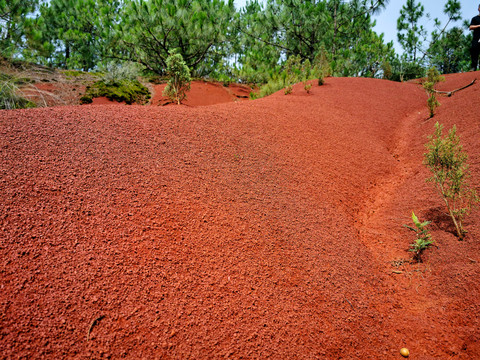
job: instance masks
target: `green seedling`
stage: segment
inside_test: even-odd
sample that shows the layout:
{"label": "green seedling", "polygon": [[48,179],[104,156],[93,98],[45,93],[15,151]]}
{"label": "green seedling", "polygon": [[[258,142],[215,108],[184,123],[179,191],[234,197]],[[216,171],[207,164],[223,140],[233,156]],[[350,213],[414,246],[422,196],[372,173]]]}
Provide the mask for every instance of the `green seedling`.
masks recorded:
{"label": "green seedling", "polygon": [[412,219],[414,227],[407,225],[403,226],[415,232],[416,236],[415,242],[410,245],[411,249],[408,250],[414,252],[414,260],[418,262],[422,262],[421,256],[422,252],[432,244],[434,243],[428,230],[427,227],[431,222],[430,221],[420,222],[418,218],[412,210]]}
{"label": "green seedling", "polygon": [[436,68],[434,66],[428,70],[427,79],[423,83],[423,87],[427,93],[429,97],[427,100],[427,106],[429,109],[431,119],[434,115],[435,110],[440,104],[436,97],[436,92],[435,87],[437,83],[446,80],[440,74]]}

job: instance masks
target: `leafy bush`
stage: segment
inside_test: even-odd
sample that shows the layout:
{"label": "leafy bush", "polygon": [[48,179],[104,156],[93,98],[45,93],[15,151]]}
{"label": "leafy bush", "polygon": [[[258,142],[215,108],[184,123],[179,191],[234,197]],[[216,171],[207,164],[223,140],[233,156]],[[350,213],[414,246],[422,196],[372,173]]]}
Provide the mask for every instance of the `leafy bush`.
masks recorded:
{"label": "leafy bush", "polygon": [[31,108],[36,107],[36,104],[30,101],[19,95],[21,92],[16,83],[15,79],[8,75],[4,74],[0,74],[0,109],[12,109]]}
{"label": "leafy bush", "polygon": [[74,79],[75,78],[80,77],[86,74],[85,72],[77,70],[62,70],[64,71],[60,71],[68,78]]}
{"label": "leafy bush", "polygon": [[270,79],[267,84],[263,85],[260,89],[258,96],[260,98],[271,95],[272,94],[284,88],[285,84],[284,80],[281,76],[277,76]]}
{"label": "leafy bush", "polygon": [[383,62],[381,66],[383,75],[383,79],[391,80],[393,76],[392,66],[391,66],[390,62],[386,61],[384,62]]}
{"label": "leafy bush", "polygon": [[271,78],[270,72],[276,69],[271,69],[259,66],[253,66],[246,62],[241,68],[234,68],[233,73],[233,77],[238,81],[242,83],[255,84],[266,84]]}
{"label": "leafy bush", "polygon": [[309,93],[312,86],[308,81],[309,81],[311,76],[312,70],[312,66],[309,60],[307,58],[302,65],[301,73],[302,71],[304,90],[308,93]]}
{"label": "leafy bush", "polygon": [[406,81],[423,77],[425,74],[425,70],[421,65],[414,62],[410,63],[404,63],[403,66],[402,78],[401,81]]}
{"label": "leafy bush", "polygon": [[82,104],[92,103],[93,98],[100,97],[105,97],[112,101],[125,102],[128,104],[134,104],[132,103],[142,104],[146,103],[151,96],[149,90],[137,80],[121,80],[113,84],[107,84],[103,79],[94,83],[92,86],[88,86],[85,95],[80,100]]}
{"label": "leafy bush", "polygon": [[435,86],[438,82],[446,80],[440,74],[436,68],[433,67],[428,70],[427,77],[423,82],[422,85],[425,90],[429,96],[427,103],[430,113],[430,118],[434,117],[434,112],[436,108],[440,105],[436,98]]}
{"label": "leafy bush", "polygon": [[282,72],[272,75],[267,83],[261,87],[258,97],[262,97],[270,95],[284,88],[285,95],[291,94],[293,90],[293,85],[299,82],[303,82],[304,88],[308,94],[312,86],[308,81],[318,78],[319,85],[323,84],[324,78],[330,74],[330,66],[325,56],[321,54],[314,59],[313,65],[307,58],[302,64],[300,56],[291,56],[287,61]]}
{"label": "leafy bush", "polygon": [[424,77],[425,75],[425,70],[422,65],[416,62],[409,62],[403,57],[397,60],[390,63],[391,67],[391,72],[389,80],[397,81],[401,82]]}
{"label": "leafy bush", "polygon": [[415,227],[407,226],[409,225],[403,225],[407,228],[415,232],[416,236],[415,242],[411,244],[411,248],[410,251],[414,252],[414,260],[420,262],[421,262],[421,253],[429,246],[435,242],[431,238],[431,234],[429,234],[427,227],[431,222],[430,221],[420,222],[418,218],[412,210],[412,220]]}
{"label": "leafy bush", "polygon": [[433,135],[429,136],[429,142],[425,145],[429,152],[425,153],[425,163],[433,175],[427,181],[433,182],[445,202],[449,215],[454,223],[457,234],[461,241],[464,237],[466,232],[463,227],[463,219],[471,210],[471,209],[479,200],[475,189],[471,188],[468,182],[470,176],[469,169],[467,162],[468,156],[464,151],[459,138],[456,134],[456,126],[452,127],[447,136],[442,137],[443,126],[437,122],[435,125],[435,131]]}
{"label": "leafy bush", "polygon": [[168,83],[163,92],[163,95],[168,97],[171,101],[175,102],[180,105],[182,101],[186,98],[186,93],[190,88],[191,77],[190,76],[190,71],[180,54],[173,53],[168,57],[166,61],[167,67],[167,73],[169,77]]}
{"label": "leafy bush", "polygon": [[136,80],[139,75],[141,70],[139,64],[130,62],[119,63],[113,62],[109,62],[101,69],[102,77],[103,82],[108,86],[115,85],[125,80],[133,81]]}
{"label": "leafy bush", "polygon": [[286,86],[285,91],[285,96],[291,93],[293,89],[293,85],[298,82],[303,80],[302,77],[302,66],[301,57],[298,55],[291,55],[287,60],[284,71],[285,73]]}
{"label": "leafy bush", "polygon": [[322,46],[320,51],[315,58],[313,64],[313,68],[311,73],[311,77],[318,79],[318,85],[320,86],[324,84],[324,78],[331,75],[331,66],[327,58],[325,48]]}

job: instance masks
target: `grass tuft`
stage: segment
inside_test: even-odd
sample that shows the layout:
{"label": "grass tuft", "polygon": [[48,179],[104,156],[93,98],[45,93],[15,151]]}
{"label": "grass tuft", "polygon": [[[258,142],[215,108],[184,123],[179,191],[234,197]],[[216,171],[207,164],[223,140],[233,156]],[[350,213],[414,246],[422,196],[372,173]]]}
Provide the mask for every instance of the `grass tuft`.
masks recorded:
{"label": "grass tuft", "polygon": [[14,109],[31,108],[36,107],[36,104],[28,100],[21,96],[21,92],[19,88],[16,83],[16,79],[10,75],[0,73],[0,109]]}

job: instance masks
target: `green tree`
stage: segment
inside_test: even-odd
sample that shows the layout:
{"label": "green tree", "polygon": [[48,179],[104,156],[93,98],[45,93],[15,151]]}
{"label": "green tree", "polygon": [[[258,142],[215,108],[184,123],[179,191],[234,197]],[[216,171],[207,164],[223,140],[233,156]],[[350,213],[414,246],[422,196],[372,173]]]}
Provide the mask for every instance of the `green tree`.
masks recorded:
{"label": "green tree", "polygon": [[247,2],[245,7],[241,10],[235,20],[233,29],[234,39],[232,48],[236,75],[242,82],[262,84],[266,83],[276,74],[280,72],[280,68],[279,59],[281,58],[283,49],[277,46],[275,28],[274,24],[265,20],[265,10],[263,4],[256,0]]}
{"label": "green tree", "polygon": [[320,86],[324,84],[324,80],[327,76],[331,75],[331,68],[330,63],[328,60],[325,48],[321,47],[319,52],[313,61],[312,76],[318,80],[318,85]]}
{"label": "green tree", "polygon": [[384,9],[389,2],[388,0],[353,0],[349,2],[345,2],[340,0],[328,0],[327,5],[331,15],[333,23],[333,33],[331,51],[335,59],[338,49],[355,49],[351,42],[363,37],[366,34],[370,34],[374,24],[371,20],[371,16],[378,13]]}
{"label": "green tree", "polygon": [[[382,52],[388,51],[383,43],[383,38],[373,33],[374,22],[372,21],[371,16],[385,7],[388,1],[351,1],[347,2],[335,0],[319,1],[302,1],[298,0],[282,1],[269,1],[266,11],[268,22],[273,23],[272,19],[276,19],[276,31],[280,34],[276,39],[279,47],[283,49],[286,56],[299,55],[304,59],[314,60],[315,56],[324,48],[329,52],[333,74],[345,76],[363,75],[367,73],[372,74],[369,70],[377,66],[378,59],[382,57]],[[373,37],[376,37],[373,46],[369,46]]]}
{"label": "green tree", "polygon": [[182,101],[186,98],[186,93],[190,88],[191,77],[190,76],[190,71],[188,67],[185,63],[183,59],[181,54],[174,53],[168,57],[166,61],[167,68],[166,71],[169,78],[167,85],[163,91],[163,95],[169,97],[173,101],[180,105]]}
{"label": "green tree", "polygon": [[[424,68],[426,60],[432,65],[436,66],[444,72],[459,68],[457,59],[459,54],[459,47],[464,46],[460,32],[454,28],[451,30],[447,30],[450,24],[461,19],[461,6],[459,0],[447,0],[444,6],[443,12],[447,16],[447,20],[443,26],[439,19],[434,19],[435,29],[432,33],[430,42],[427,43],[427,32],[422,23],[424,15],[429,18],[429,14],[425,14],[424,8],[422,4],[413,0],[407,0],[406,4],[402,7],[397,23],[397,38],[405,52],[401,62],[401,78],[408,79],[423,76]],[[444,59],[449,65],[444,66],[443,61]]]}
{"label": "green tree", "polygon": [[404,50],[408,61],[415,63],[419,60],[419,55],[423,54],[422,46],[424,41],[426,40],[427,33],[424,27],[420,22],[424,14],[424,7],[419,1],[418,3],[414,0],[407,0],[407,1],[400,11],[400,15],[397,21],[397,39]]}
{"label": "green tree", "polygon": [[[263,10],[247,14],[255,22],[244,21],[240,30],[243,36],[250,39],[244,41],[253,45],[243,51],[250,55],[250,49],[265,46],[268,50],[268,56],[262,57],[260,52],[254,52],[259,55],[255,60],[260,63],[272,62],[278,64],[293,55],[299,55],[303,60],[307,59],[312,62],[323,46],[330,54],[334,74],[349,75],[358,75],[366,68],[372,68],[371,64],[363,64],[357,67],[356,59],[364,58],[369,59],[373,58],[361,52],[373,50],[359,44],[365,45],[372,36],[373,22],[370,16],[383,8],[388,1],[379,1],[355,0],[347,2],[336,0],[317,1],[313,0],[306,1],[296,0],[268,0]],[[377,47],[376,54],[380,59],[383,48]],[[247,3],[247,8],[241,15],[245,16],[250,9]],[[276,49],[277,56],[273,58],[271,49]],[[256,0],[253,4],[253,9],[258,9]]]}
{"label": "green tree", "polygon": [[0,54],[6,57],[10,57],[18,53],[18,51],[23,45],[23,38],[25,27],[25,23],[28,15],[32,14],[38,8],[38,0],[0,0]]}
{"label": "green tree", "polygon": [[458,72],[460,67],[459,62],[463,60],[458,60],[461,53],[465,54],[465,51],[460,51],[459,47],[468,46],[464,41],[463,31],[456,27],[448,30],[449,25],[454,22],[461,20],[461,5],[459,0],[448,0],[445,4],[443,12],[449,18],[443,26],[439,20],[440,19],[434,19],[435,25],[435,29],[432,33],[430,42],[420,61],[421,63],[426,58],[429,60],[430,64],[435,66],[445,73]]}
{"label": "green tree", "polygon": [[287,60],[285,64],[284,72],[285,76],[285,84],[286,86],[285,91],[285,95],[290,94],[293,89],[293,85],[298,82],[299,82],[302,77],[302,66],[301,57],[298,55],[291,55]]}
{"label": "green tree", "polygon": [[471,209],[479,200],[475,189],[471,188],[469,183],[470,171],[467,163],[468,157],[460,143],[460,139],[456,134],[456,127],[454,126],[445,137],[442,136],[443,126],[437,122],[435,125],[435,131],[433,135],[429,136],[429,142],[425,145],[428,152],[424,154],[425,158],[424,162],[432,173],[432,176],[426,180],[434,183],[436,188],[444,201],[450,216],[454,224],[459,239],[463,239],[466,232],[463,226],[463,219],[469,213]]}
{"label": "green tree", "polygon": [[182,57],[189,68],[198,76],[206,75],[228,55],[225,50],[228,45],[228,34],[235,11],[233,0],[228,0],[227,4],[221,0],[132,0],[126,4],[122,17],[122,22],[118,25],[117,52],[113,55],[126,60],[137,61],[155,73],[164,74],[167,67],[166,61],[171,51],[176,50]]}
{"label": "green tree", "polygon": [[470,47],[470,42],[461,28],[453,27],[438,38],[436,42],[428,49],[428,56],[430,64],[438,68],[440,72],[445,74],[456,73],[463,71],[468,71],[470,66],[470,57],[468,50]]}
{"label": "green tree", "polygon": [[58,67],[82,69],[86,71],[95,67],[99,61],[104,59],[105,49],[109,46],[108,41],[111,37],[111,31],[114,23],[118,22],[118,16],[119,0],[51,0],[41,6],[39,16],[32,22],[28,36],[31,52],[25,56],[36,57],[51,65]]}
{"label": "green tree", "polygon": [[392,63],[396,58],[393,42],[385,44],[383,38],[383,34],[379,35],[371,29],[368,29],[363,31],[359,37],[354,41],[351,48],[344,48],[338,51],[339,55],[336,62],[337,66],[337,74],[344,76],[380,77],[383,75],[382,70],[384,63]]}

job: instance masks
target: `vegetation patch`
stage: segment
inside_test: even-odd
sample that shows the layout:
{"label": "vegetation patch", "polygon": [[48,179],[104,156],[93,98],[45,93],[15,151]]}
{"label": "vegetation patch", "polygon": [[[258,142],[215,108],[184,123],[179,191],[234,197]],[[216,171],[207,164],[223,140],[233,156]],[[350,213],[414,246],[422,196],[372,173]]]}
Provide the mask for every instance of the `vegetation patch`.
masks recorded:
{"label": "vegetation patch", "polygon": [[429,109],[430,113],[430,119],[434,116],[435,109],[440,105],[436,97],[435,86],[438,82],[445,81],[444,77],[440,76],[440,74],[436,68],[432,66],[432,68],[428,70],[427,77],[423,82],[422,85],[426,92],[429,97],[427,101],[427,105]]}
{"label": "vegetation patch", "polygon": [[411,245],[411,250],[414,254],[414,260],[418,262],[422,262],[421,255],[424,250],[434,243],[428,230],[427,227],[431,222],[429,221],[421,222],[415,214],[416,213],[412,212],[412,219],[414,226],[403,225],[407,228],[413,231],[416,235],[416,239]]}
{"label": "vegetation patch", "polygon": [[8,74],[0,73],[0,109],[12,109],[31,108],[36,107],[36,104],[26,99],[21,95],[21,91],[17,85],[24,83],[25,79],[18,79]]}
{"label": "vegetation patch", "polygon": [[0,81],[5,82],[3,81],[8,81],[18,86],[28,84],[33,83],[33,80],[27,77],[21,77],[15,76],[5,73],[0,72]]}
{"label": "vegetation patch", "polygon": [[169,79],[167,85],[163,91],[163,95],[168,97],[171,101],[176,103],[180,105],[182,100],[186,99],[186,92],[190,89],[190,85],[191,81],[190,71],[188,67],[180,54],[173,53],[168,57],[166,62],[167,66],[167,74],[169,75]]}
{"label": "vegetation patch", "polygon": [[137,80],[129,80],[125,79],[112,83],[108,83],[103,80],[97,81],[92,85],[87,87],[86,93],[80,100],[82,104],[87,104],[92,102],[94,98],[101,97],[105,97],[112,101],[124,102],[128,104],[145,104],[150,99],[151,95],[147,87],[146,87]]}
{"label": "vegetation patch", "polygon": [[304,86],[304,90],[308,93],[310,92],[312,86],[309,81],[316,79],[318,80],[318,85],[320,86],[324,84],[324,78],[331,74],[331,68],[327,58],[324,52],[317,54],[312,64],[308,58],[302,62],[302,57],[293,55],[288,58],[281,73],[272,75],[268,82],[261,87],[258,95],[250,96],[253,98],[263,97],[268,96],[284,88],[285,95],[291,94],[293,90],[293,85],[299,82],[302,82]]}
{"label": "vegetation patch", "polygon": [[435,187],[443,199],[449,214],[455,226],[456,232],[460,241],[464,238],[466,231],[463,226],[464,217],[468,215],[472,209],[480,200],[475,189],[471,186],[469,181],[470,175],[469,166],[467,162],[468,156],[464,150],[456,133],[456,126],[454,125],[447,134],[443,136],[443,126],[437,122],[435,125],[435,130],[434,134],[428,137],[429,141],[426,145],[428,152],[424,154],[424,162],[433,175],[426,180],[434,183]]}
{"label": "vegetation patch", "polygon": [[65,76],[69,77],[73,77],[74,78],[82,76],[86,74],[85,72],[76,70],[63,70],[62,72]]}

